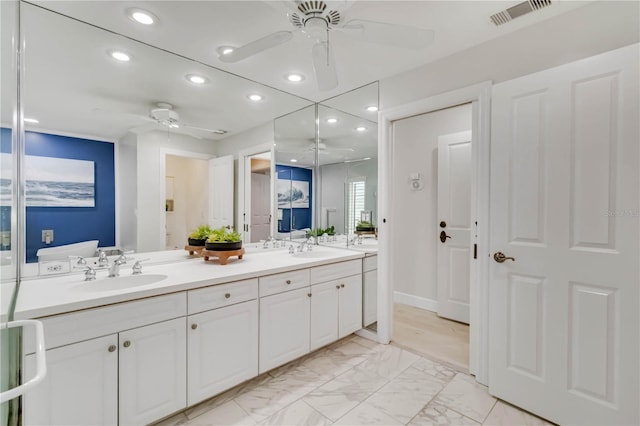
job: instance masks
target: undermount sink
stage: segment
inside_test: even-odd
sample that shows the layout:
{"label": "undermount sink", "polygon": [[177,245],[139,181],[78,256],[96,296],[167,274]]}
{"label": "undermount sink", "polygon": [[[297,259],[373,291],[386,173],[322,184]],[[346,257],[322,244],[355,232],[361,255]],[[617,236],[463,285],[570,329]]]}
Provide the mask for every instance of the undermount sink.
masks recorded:
{"label": "undermount sink", "polygon": [[108,278],[104,278],[97,280],[84,282],[76,288],[80,290],[85,291],[105,291],[118,290],[156,283],[166,279],[168,275],[158,274],[140,274],[138,275],[131,275]]}
{"label": "undermount sink", "polygon": [[329,251],[306,251],[302,252],[296,252],[291,256],[298,258],[322,258],[329,257],[333,254]]}

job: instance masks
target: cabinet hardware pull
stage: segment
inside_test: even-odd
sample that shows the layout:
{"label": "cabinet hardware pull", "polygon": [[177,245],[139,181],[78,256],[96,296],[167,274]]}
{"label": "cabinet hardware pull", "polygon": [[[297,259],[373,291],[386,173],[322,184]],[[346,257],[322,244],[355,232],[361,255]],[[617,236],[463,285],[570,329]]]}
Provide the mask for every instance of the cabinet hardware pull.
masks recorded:
{"label": "cabinet hardware pull", "polygon": [[191,327],[193,330],[197,329],[198,325],[194,323],[194,324],[191,325]]}
{"label": "cabinet hardware pull", "polygon": [[128,340],[126,340],[123,344],[124,347],[129,347],[131,344],[132,343]]}
{"label": "cabinet hardware pull", "polygon": [[345,287],[345,284],[341,284],[340,287],[343,288]]}
{"label": "cabinet hardware pull", "polygon": [[287,285],[291,284],[291,280],[287,280],[285,281]]}
{"label": "cabinet hardware pull", "polygon": [[117,348],[116,345],[111,345],[108,347],[108,351],[110,352],[114,352]]}
{"label": "cabinet hardware pull", "polygon": [[226,293],[225,296],[226,299],[229,299],[231,295],[229,294],[231,293]]}

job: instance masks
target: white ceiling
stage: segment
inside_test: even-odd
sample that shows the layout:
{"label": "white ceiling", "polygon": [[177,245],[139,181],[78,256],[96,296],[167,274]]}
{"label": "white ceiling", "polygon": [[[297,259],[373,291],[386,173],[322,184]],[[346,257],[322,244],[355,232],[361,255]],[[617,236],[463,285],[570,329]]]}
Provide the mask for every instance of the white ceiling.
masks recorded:
{"label": "white ceiling", "polygon": [[[148,113],[159,101],[173,104],[182,121],[198,127],[227,130],[227,135],[220,136],[204,131],[191,131],[202,138],[216,140],[242,132],[309,105],[314,101],[327,100],[326,105],[352,115],[375,120],[375,116],[362,115],[363,107],[377,100],[377,91],[351,91],[361,86],[441,58],[581,6],[589,2],[558,0],[551,6],[497,28],[489,22],[489,15],[521,1],[373,1],[333,2],[344,9],[345,21],[355,18],[413,26],[435,30],[435,41],[426,49],[416,50],[362,42],[338,32],[332,35],[339,85],[330,92],[318,92],[310,58],[311,41],[298,31],[291,41],[236,63],[229,64],[219,61],[215,50],[222,45],[238,46],[279,30],[291,30],[286,13],[289,9],[281,2],[239,1],[38,1],[33,4],[23,3],[22,23],[25,36],[24,113],[39,119],[41,124],[27,128],[116,140],[131,129],[149,123]],[[3,13],[2,66],[2,123],[11,123],[11,97],[5,95],[11,82],[8,14]],[[126,10],[132,7],[148,10],[159,18],[159,24],[148,27],[136,23],[127,17]],[[123,49],[132,54],[132,60],[126,64],[114,62],[106,53],[112,49]],[[209,78],[208,84],[198,87],[184,79],[191,72]],[[286,82],[284,74],[295,71],[305,75],[307,79],[297,84]],[[266,100],[252,105],[245,96],[254,92],[262,94]]]}

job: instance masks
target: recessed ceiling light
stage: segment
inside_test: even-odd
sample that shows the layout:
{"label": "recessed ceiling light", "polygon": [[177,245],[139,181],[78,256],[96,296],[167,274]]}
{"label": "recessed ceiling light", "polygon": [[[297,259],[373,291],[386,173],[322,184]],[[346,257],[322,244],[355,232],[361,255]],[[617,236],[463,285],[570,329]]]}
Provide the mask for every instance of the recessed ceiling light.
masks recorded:
{"label": "recessed ceiling light", "polygon": [[192,74],[190,74],[186,76],[187,80],[195,84],[203,84],[207,83],[208,79],[205,77],[198,75]]}
{"label": "recessed ceiling light", "polygon": [[127,13],[131,20],[144,25],[151,25],[155,23],[158,19],[152,13],[142,9],[132,8],[127,10]]}
{"label": "recessed ceiling light", "polygon": [[303,81],[305,78],[303,75],[299,74],[289,74],[284,77],[290,82],[294,82],[295,83]]}
{"label": "recessed ceiling light", "polygon": [[297,159],[292,159],[289,161],[293,163],[297,162]]}
{"label": "recessed ceiling light", "polygon": [[333,124],[337,123],[338,120],[335,118],[329,118],[325,121],[327,121],[327,123]]}
{"label": "recessed ceiling light", "polygon": [[124,52],[120,51],[110,51],[110,56],[115,59],[122,62],[127,62],[131,59],[130,55]]}
{"label": "recessed ceiling light", "polygon": [[359,132],[363,132],[367,130],[367,128],[363,126],[359,126],[361,127],[357,127],[355,130]]}
{"label": "recessed ceiling light", "polygon": [[29,123],[38,124],[39,122],[40,121],[34,118],[24,118],[23,121],[27,123]]}
{"label": "recessed ceiling light", "polygon": [[366,109],[367,111],[372,112],[378,111],[378,107],[376,106],[368,106]]}
{"label": "recessed ceiling light", "polygon": [[263,100],[263,97],[261,95],[257,94],[252,94],[248,96],[248,99],[253,100],[251,101],[257,102]]}
{"label": "recessed ceiling light", "polygon": [[217,50],[218,54],[222,55],[226,55],[229,54],[234,51],[234,47],[230,46],[221,46],[217,48]]}

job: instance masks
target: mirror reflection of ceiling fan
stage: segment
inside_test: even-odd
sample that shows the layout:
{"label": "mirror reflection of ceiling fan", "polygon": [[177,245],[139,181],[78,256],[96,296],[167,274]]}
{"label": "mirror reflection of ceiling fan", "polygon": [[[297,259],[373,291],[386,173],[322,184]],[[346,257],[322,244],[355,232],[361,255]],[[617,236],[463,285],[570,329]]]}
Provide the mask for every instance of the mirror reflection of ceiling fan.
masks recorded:
{"label": "mirror reflection of ceiling fan", "polygon": [[[158,102],[155,108],[151,109],[148,116],[140,115],[135,115],[117,112],[116,115],[126,115],[141,120],[150,122],[149,123],[131,128],[129,131],[139,134],[154,130],[165,129],[171,132],[185,134],[198,139],[203,139],[202,135],[191,130],[221,135],[228,133],[224,130],[218,129],[209,129],[188,124],[180,120],[178,112],[173,109],[173,105],[165,102]],[[96,109],[97,112],[105,112],[104,110]]]}
{"label": "mirror reflection of ceiling fan", "polygon": [[[352,1],[291,0],[282,2],[291,10],[288,14],[289,20],[295,31],[300,31],[316,42],[311,48],[311,54],[319,90],[327,91],[337,87],[338,81],[333,54],[333,46],[330,42],[330,32],[335,31],[340,31],[352,37],[363,41],[388,45],[403,48],[420,49],[426,47],[433,41],[434,31],[416,27],[382,22],[354,19],[348,21],[344,20],[344,14],[351,5]],[[219,56],[220,61],[231,63],[238,62],[274,47],[287,42],[293,38],[293,31],[283,30],[265,36],[240,47],[223,50]]]}

